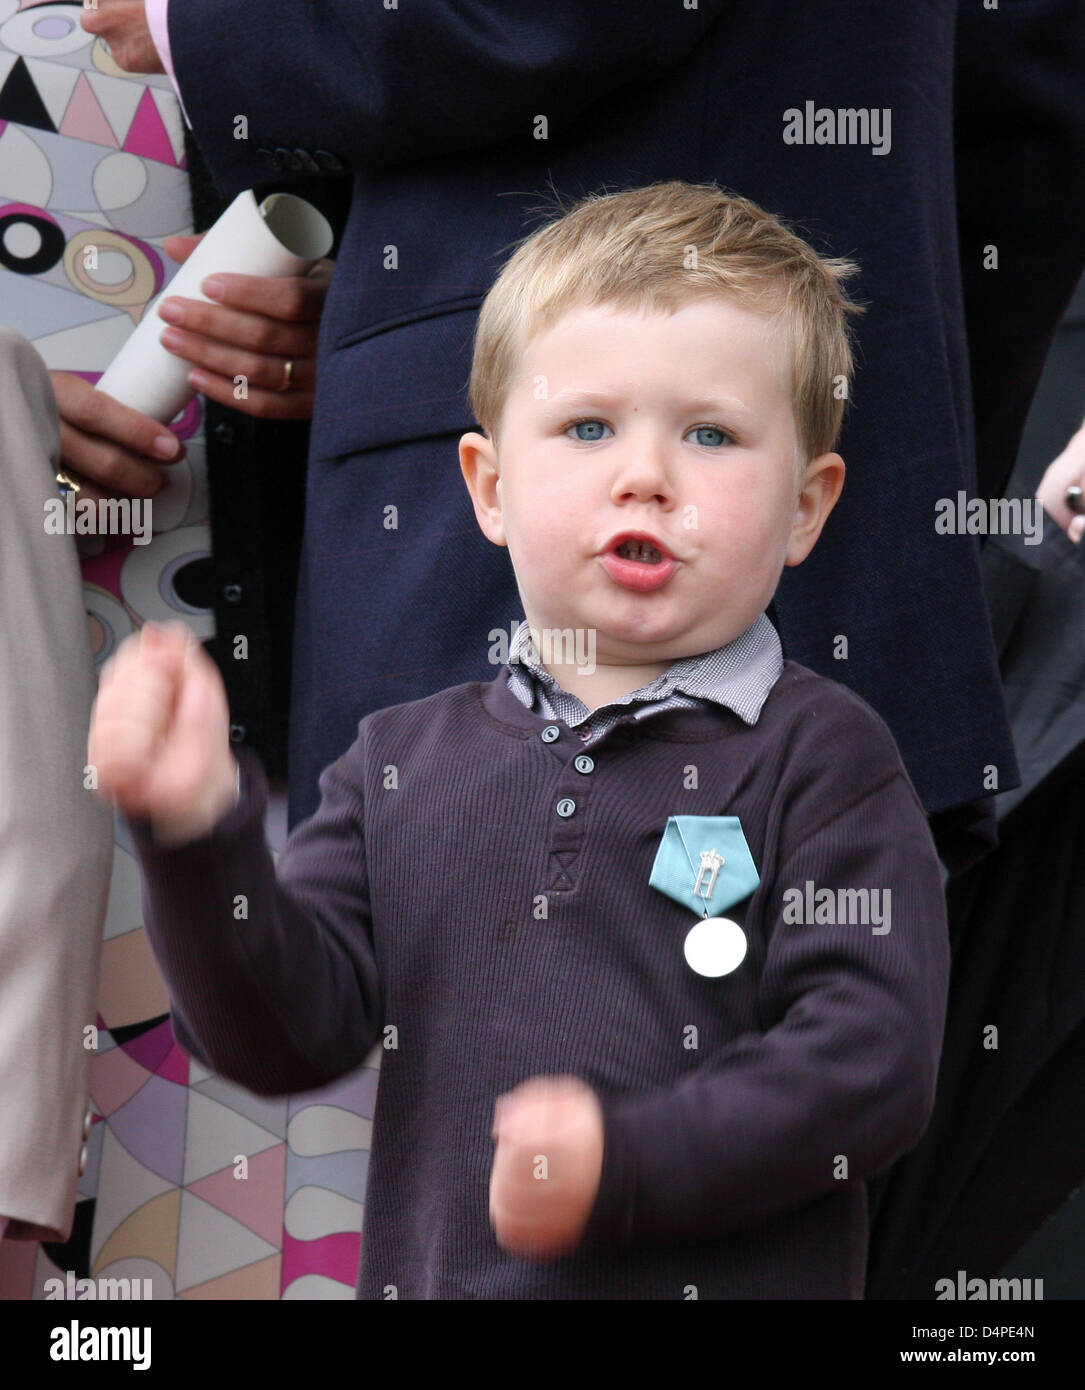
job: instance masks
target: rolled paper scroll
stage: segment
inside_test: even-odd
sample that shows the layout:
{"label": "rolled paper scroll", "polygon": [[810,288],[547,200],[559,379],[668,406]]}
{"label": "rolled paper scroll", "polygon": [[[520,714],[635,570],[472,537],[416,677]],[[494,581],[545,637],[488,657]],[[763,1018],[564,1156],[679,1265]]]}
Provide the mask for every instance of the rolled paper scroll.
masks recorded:
{"label": "rolled paper scroll", "polygon": [[159,338],[168,325],[156,312],[163,297],[177,295],[213,303],[199,288],[204,278],[220,272],[279,277],[305,275],[317,261],[331,252],[335,233],[321,211],[292,193],[271,193],[258,204],[251,188],[239,194],[199,243],[162,292],[147,306],[141,321],[97,383],[95,388],[167,425],[196,394],[187,378],[194,365],[165,349]]}

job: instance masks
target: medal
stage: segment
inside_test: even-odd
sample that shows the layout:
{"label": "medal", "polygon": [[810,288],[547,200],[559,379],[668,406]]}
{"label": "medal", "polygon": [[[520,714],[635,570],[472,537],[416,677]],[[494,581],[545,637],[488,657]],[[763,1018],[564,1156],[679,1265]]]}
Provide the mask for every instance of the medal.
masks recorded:
{"label": "medal", "polygon": [[742,928],[730,918],[705,918],[688,931],[684,944],[685,960],[695,972],[705,977],[718,977],[731,972],[740,964],[746,953],[746,939]]}
{"label": "medal", "polygon": [[[670,817],[653,868],[649,884],[703,915],[688,931],[684,943],[684,956],[689,967],[703,977],[718,978],[735,970],[746,956],[747,940],[741,925],[726,917],[709,915],[709,904],[720,912],[750,894],[760,881],[737,817]],[[697,846],[698,861],[695,865],[682,826]]]}

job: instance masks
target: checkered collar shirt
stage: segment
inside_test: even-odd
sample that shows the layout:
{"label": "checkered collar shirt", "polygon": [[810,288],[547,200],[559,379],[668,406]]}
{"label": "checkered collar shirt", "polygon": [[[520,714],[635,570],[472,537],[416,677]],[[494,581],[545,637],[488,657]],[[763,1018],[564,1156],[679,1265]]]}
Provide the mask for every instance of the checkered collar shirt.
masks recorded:
{"label": "checkered collar shirt", "polygon": [[509,687],[521,704],[545,718],[562,720],[569,728],[578,728],[585,744],[597,742],[625,717],[641,720],[663,710],[699,706],[709,700],[731,709],[749,725],[756,725],[762,706],[783,670],[783,656],[779,636],[764,612],[747,630],[725,645],[710,652],[681,659],[653,681],[591,712],[579,698],[563,690],[553,675],[542,666],[532,648],[527,623],[521,623],[511,643],[507,666]]}

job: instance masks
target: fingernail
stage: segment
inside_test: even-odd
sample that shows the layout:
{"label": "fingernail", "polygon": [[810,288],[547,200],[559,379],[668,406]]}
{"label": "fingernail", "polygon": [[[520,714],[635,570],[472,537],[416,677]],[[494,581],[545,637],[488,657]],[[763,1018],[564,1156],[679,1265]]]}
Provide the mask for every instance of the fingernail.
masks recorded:
{"label": "fingernail", "polygon": [[201,287],[203,293],[212,300],[221,301],[224,296],[226,287],[224,281],[217,277],[209,277],[202,282]]}
{"label": "fingernail", "polygon": [[197,370],[192,370],[188,375],[187,380],[194,390],[199,391],[204,391],[209,384],[210,378],[204,373]]}
{"label": "fingernail", "polygon": [[155,453],[164,458],[173,458],[177,451],[180,443],[173,435],[161,435],[155,438],[153,446]]}
{"label": "fingernail", "polygon": [[1070,539],[1076,543],[1080,541],[1085,530],[1085,517],[1077,517],[1070,525],[1068,532]]}
{"label": "fingernail", "polygon": [[160,317],[171,323],[179,324],[184,322],[185,309],[176,299],[166,299],[160,306],[158,312]]}

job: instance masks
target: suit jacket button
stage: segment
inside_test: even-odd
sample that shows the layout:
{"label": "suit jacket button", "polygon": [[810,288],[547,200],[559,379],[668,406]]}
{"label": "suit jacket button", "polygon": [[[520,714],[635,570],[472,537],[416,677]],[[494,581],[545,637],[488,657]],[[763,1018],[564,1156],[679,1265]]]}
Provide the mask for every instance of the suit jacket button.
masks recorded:
{"label": "suit jacket button", "polygon": [[88,1108],[85,1113],[83,1125],[83,1133],[82,1135],[83,1141],[87,1141],[90,1135],[93,1119],[93,1112]]}
{"label": "suit jacket button", "polygon": [[306,172],[313,174],[319,174],[321,172],[321,167],[308,150],[299,148],[295,152]]}
{"label": "suit jacket button", "polygon": [[318,149],[314,152],[317,160],[326,171],[333,173],[343,173],[345,166],[343,161],[333,153],[323,149]]}
{"label": "suit jacket button", "polygon": [[295,153],[286,147],[276,147],[275,152],[276,157],[279,159],[281,168],[291,171],[296,171],[301,169],[301,161]]}
{"label": "suit jacket button", "polygon": [[87,1166],[88,1156],[88,1147],[85,1142],[81,1147],[78,1163],[78,1174],[81,1178],[84,1174]]}

